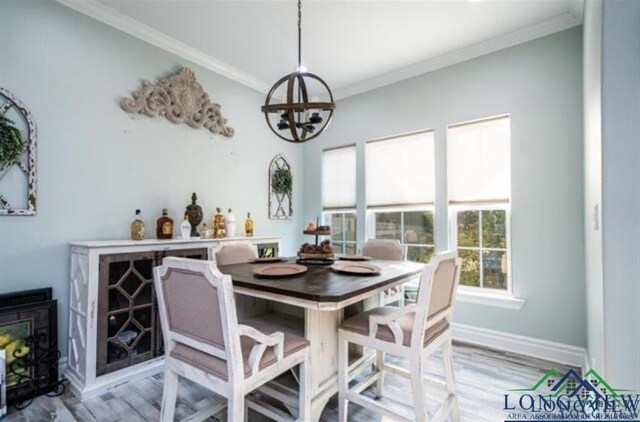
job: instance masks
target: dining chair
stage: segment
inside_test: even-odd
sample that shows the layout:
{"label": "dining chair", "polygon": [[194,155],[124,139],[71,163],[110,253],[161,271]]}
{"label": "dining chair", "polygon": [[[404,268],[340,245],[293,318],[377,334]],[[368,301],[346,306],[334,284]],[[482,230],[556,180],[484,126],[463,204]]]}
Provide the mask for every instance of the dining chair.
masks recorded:
{"label": "dining chair", "polygon": [[[434,384],[447,390],[447,397],[431,421],[444,421],[449,415],[454,422],[460,421],[453,368],[451,323],[460,274],[461,260],[454,251],[434,255],[423,271],[416,303],[401,308],[391,307],[381,307],[373,309],[345,320],[339,328],[339,422],[347,421],[348,402],[352,402],[394,419],[423,422],[428,420],[425,402],[425,383]],[[409,418],[396,412],[377,401],[360,393],[375,383],[378,397],[383,397],[385,371],[409,379],[411,383],[414,418]],[[359,375],[355,370],[350,371],[348,357],[349,343],[376,350],[376,362],[375,371],[351,388],[348,383]],[[423,373],[426,360],[437,349],[442,349],[445,381],[425,377]],[[408,359],[410,370],[384,361],[386,353]]]}
{"label": "dining chair", "polygon": [[154,278],[165,344],[165,366],[164,387],[160,420],[164,422],[173,421],[177,396],[179,378],[184,377],[218,394],[227,400],[220,399],[191,416],[188,420],[203,420],[227,407],[227,420],[231,422],[243,421],[246,415],[245,396],[260,386],[300,364],[300,384],[297,417],[289,420],[306,421],[310,419],[309,343],[306,339],[287,330],[283,330],[262,320],[249,324],[240,324],[237,319],[231,277],[221,274],[213,262],[182,258],[168,257],[163,260],[163,265],[154,269]]}
{"label": "dining chair", "polygon": [[217,266],[221,266],[249,262],[250,260],[258,258],[257,247],[253,244],[246,242],[240,243],[231,243],[219,245],[215,251],[215,260]]}
{"label": "dining chair", "polygon": [[[399,241],[386,239],[369,239],[361,246],[361,255],[370,257],[374,259],[398,261],[403,261],[405,258],[406,248],[401,245]],[[379,304],[382,306],[397,302],[401,307],[404,303],[404,285],[399,285],[386,290],[380,293]]]}

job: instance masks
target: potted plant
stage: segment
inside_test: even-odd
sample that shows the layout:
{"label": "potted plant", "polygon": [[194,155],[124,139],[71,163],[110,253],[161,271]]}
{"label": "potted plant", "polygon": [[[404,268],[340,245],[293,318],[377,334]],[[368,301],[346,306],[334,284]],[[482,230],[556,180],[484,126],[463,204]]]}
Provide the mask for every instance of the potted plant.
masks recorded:
{"label": "potted plant", "polygon": [[0,166],[10,164],[20,159],[21,156],[24,151],[25,145],[20,131],[14,126],[13,127],[14,122],[2,115],[0,115]]}
{"label": "potted plant", "polygon": [[272,176],[271,186],[274,193],[287,195],[292,192],[292,172],[288,169],[283,168],[279,168],[275,170]]}

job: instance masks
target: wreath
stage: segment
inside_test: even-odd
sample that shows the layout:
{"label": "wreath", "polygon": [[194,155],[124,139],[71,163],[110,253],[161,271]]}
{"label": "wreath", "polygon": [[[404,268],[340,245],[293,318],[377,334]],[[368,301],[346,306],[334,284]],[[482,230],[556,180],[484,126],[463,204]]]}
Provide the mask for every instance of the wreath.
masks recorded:
{"label": "wreath", "polygon": [[272,189],[274,193],[281,194],[287,194],[291,193],[292,189],[292,175],[290,169],[281,168],[277,168],[273,174],[272,179]]}
{"label": "wreath", "polygon": [[20,159],[21,156],[25,148],[25,144],[20,131],[14,126],[13,127],[14,122],[2,115],[0,115],[0,165],[10,164]]}

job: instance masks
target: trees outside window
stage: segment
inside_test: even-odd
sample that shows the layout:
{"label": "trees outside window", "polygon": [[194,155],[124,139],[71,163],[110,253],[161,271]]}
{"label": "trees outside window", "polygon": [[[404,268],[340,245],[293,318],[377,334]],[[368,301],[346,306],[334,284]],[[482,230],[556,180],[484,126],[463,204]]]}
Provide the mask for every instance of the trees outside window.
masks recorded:
{"label": "trees outside window", "polygon": [[387,211],[374,213],[375,227],[374,237],[377,239],[390,239],[397,240],[407,248],[407,260],[419,262],[428,262],[435,250],[434,243],[434,225],[433,212],[429,210],[409,211]]}

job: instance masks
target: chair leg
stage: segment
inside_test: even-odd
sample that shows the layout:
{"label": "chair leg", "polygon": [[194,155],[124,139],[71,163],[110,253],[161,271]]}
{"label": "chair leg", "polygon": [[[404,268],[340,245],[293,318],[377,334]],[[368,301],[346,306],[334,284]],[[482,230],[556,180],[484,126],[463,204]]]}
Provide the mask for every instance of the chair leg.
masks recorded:
{"label": "chair leg", "polygon": [[164,380],[163,395],[161,407],[160,420],[162,422],[173,422],[174,418],[177,396],[179,377],[177,373],[166,367],[164,375]]}
{"label": "chair leg", "polygon": [[450,338],[443,346],[443,360],[445,379],[448,393],[453,396],[452,401],[451,420],[454,422],[459,422],[459,411],[453,366],[453,355],[452,342]]}
{"label": "chair leg", "polygon": [[384,392],[384,365],[385,353],[378,350],[376,353],[376,369],[379,373],[379,377],[377,381],[376,388],[376,392],[378,397],[382,397]]}
{"label": "chair leg", "polygon": [[234,391],[232,395],[228,400],[227,417],[227,422],[235,422],[244,421],[245,409],[244,396],[241,391]]}
{"label": "chair leg", "polygon": [[348,402],[346,399],[346,395],[348,388],[348,342],[344,340],[341,332],[339,332],[338,349],[338,385],[339,383],[338,411],[339,417],[337,422],[347,422],[348,406]]}
{"label": "chair leg", "polygon": [[310,365],[310,354],[308,350],[304,361],[300,365],[299,390],[299,409],[298,422],[306,422],[311,420],[311,379],[310,374],[311,370]]}
{"label": "chair leg", "polygon": [[415,415],[415,422],[427,422],[428,420],[425,403],[425,394],[423,376],[423,365],[422,358],[419,356],[411,359],[411,381],[413,393],[413,400]]}

